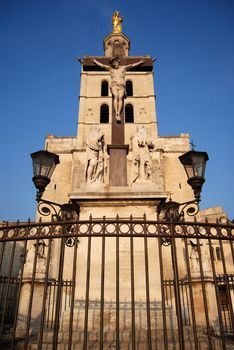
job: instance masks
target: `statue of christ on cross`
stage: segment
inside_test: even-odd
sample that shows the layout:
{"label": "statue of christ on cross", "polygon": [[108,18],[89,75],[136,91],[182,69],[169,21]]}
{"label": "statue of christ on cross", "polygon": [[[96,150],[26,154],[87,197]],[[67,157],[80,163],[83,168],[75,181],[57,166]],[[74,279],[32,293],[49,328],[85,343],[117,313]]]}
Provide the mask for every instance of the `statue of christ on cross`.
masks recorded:
{"label": "statue of christ on cross", "polygon": [[144,63],[145,62],[143,59],[135,63],[127,65],[120,65],[120,59],[117,57],[113,57],[110,61],[110,65],[107,65],[103,64],[95,59],[92,60],[92,62],[104,69],[109,71],[111,78],[110,90],[112,94],[113,98],[113,102],[116,120],[119,122],[121,121],[120,114],[122,110],[123,106],[123,100],[126,93],[125,88],[125,79],[126,71],[134,67],[136,67]]}

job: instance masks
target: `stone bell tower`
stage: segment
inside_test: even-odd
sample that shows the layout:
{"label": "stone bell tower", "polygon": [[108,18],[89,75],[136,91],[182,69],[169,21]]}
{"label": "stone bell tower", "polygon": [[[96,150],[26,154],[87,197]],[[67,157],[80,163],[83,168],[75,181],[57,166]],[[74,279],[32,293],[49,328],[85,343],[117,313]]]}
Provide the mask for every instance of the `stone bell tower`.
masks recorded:
{"label": "stone bell tower", "polygon": [[49,135],[46,140],[47,150],[58,154],[60,158],[60,163],[55,172],[47,191],[47,196],[60,202],[70,200],[80,205],[80,219],[86,219],[91,213],[93,217],[114,217],[118,215],[122,217],[141,217],[145,213],[149,219],[156,219],[156,206],[168,196],[168,192],[172,193],[173,200],[183,201],[192,196],[186,182],[186,177],[177,157],[189,149],[189,139],[187,134],[170,137],[158,137],[154,86],[153,61],[150,56],[129,56],[130,40],[122,31],[122,19],[116,10],[112,18],[112,32],[105,37],[103,42],[104,56],[85,56],[80,61],[82,65],[77,137],[60,138]]}

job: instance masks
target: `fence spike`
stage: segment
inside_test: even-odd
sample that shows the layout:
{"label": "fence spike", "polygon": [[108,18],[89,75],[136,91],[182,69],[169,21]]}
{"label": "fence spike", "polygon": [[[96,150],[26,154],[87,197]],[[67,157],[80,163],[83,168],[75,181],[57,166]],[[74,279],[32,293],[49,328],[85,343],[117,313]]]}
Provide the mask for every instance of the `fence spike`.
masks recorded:
{"label": "fence spike", "polygon": [[144,213],[143,216],[143,220],[146,221],[146,213]]}

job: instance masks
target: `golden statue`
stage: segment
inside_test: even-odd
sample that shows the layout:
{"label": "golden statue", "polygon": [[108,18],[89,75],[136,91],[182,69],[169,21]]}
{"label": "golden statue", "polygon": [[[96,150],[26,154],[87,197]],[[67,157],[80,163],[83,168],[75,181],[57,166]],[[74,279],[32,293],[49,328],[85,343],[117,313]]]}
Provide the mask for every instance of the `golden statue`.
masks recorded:
{"label": "golden statue", "polygon": [[111,31],[114,33],[121,33],[122,31],[122,26],[123,18],[120,17],[120,13],[119,11],[115,11],[112,17],[113,30]]}

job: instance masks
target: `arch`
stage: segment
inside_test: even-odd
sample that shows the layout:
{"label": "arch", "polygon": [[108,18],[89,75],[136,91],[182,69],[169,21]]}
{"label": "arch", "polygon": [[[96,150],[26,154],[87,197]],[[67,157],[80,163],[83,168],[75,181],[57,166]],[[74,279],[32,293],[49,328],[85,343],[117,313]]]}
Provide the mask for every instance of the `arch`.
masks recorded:
{"label": "arch", "polygon": [[102,104],[100,107],[100,123],[109,123],[109,106],[106,104]]}
{"label": "arch", "polygon": [[133,85],[131,80],[127,80],[126,83],[126,95],[129,96],[133,96]]}
{"label": "arch", "polygon": [[109,90],[109,85],[107,80],[103,80],[101,84],[101,96],[108,96]]}
{"label": "arch", "polygon": [[134,123],[134,109],[132,104],[126,104],[125,107],[125,123]]}

